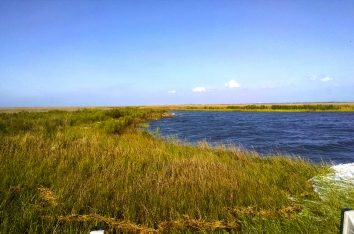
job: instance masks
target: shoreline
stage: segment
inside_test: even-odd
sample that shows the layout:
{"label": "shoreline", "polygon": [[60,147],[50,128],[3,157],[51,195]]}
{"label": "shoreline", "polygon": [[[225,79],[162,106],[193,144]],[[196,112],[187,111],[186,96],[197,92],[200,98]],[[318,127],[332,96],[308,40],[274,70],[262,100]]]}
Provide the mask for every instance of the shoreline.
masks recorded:
{"label": "shoreline", "polygon": [[189,104],[167,105],[147,105],[125,106],[44,106],[22,107],[0,107],[0,113],[14,113],[23,111],[28,112],[42,112],[58,110],[61,111],[74,111],[86,109],[93,110],[108,110],[116,108],[130,108],[147,109],[172,110],[206,111],[223,111],[246,112],[354,112],[354,102],[313,102],[308,103],[276,103],[232,104]]}

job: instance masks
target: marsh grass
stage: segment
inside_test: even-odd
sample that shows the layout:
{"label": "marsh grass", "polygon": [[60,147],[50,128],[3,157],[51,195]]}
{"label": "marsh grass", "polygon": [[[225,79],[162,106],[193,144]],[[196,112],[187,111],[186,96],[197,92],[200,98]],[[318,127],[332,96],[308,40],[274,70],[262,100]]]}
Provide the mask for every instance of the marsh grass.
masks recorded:
{"label": "marsh grass", "polygon": [[29,113],[25,112],[0,115],[0,216],[0,233],[67,233],[88,232],[94,225],[104,225],[109,232],[142,233],[242,232],[247,233],[323,233],[337,231],[339,208],[344,205],[351,205],[354,201],[343,198],[338,205],[338,193],[331,194],[331,199],[323,200],[313,190],[312,177],[328,172],[328,167],[311,164],[303,160],[278,156],[262,158],[255,153],[237,149],[213,148],[204,143],[196,146],[184,145],[174,141],[163,140],[143,131],[137,131],[146,120],[160,118],[164,112],[150,109],[128,108],[120,108],[111,110],[83,110],[71,112],[57,111],[38,113]]}
{"label": "marsh grass", "polygon": [[232,104],[208,104],[204,105],[200,104],[192,105],[178,105],[156,106],[153,108],[157,109],[182,110],[207,111],[225,111],[248,112],[354,112],[354,103],[288,103],[284,104]]}

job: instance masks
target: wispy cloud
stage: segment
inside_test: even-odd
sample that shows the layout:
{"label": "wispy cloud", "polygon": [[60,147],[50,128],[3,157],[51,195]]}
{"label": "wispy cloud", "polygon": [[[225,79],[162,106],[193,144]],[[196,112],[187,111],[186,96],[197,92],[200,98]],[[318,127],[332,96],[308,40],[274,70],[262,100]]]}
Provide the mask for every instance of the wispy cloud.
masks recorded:
{"label": "wispy cloud", "polygon": [[202,93],[200,92],[205,92],[208,90],[204,87],[196,87],[192,89],[193,92],[197,92]]}
{"label": "wispy cloud", "polygon": [[326,82],[333,80],[334,79],[328,76],[326,76],[319,79],[321,80],[319,81]]}
{"label": "wispy cloud", "polygon": [[240,84],[234,80],[231,80],[225,84],[225,87],[230,88],[239,88],[240,86]]}
{"label": "wispy cloud", "polygon": [[170,94],[176,94],[176,91],[175,90],[171,90],[167,92]]}
{"label": "wispy cloud", "polygon": [[313,76],[309,76],[310,80],[316,81],[317,79],[317,81],[326,82],[332,81],[333,79],[332,77],[325,75],[311,75]]}

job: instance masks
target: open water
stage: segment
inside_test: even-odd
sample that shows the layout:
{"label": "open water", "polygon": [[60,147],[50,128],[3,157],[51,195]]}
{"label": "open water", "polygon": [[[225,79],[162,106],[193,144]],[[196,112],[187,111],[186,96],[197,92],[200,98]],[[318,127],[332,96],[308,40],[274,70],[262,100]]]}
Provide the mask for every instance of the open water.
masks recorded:
{"label": "open water", "polygon": [[284,154],[294,156],[300,156],[308,159],[314,162],[320,162],[322,161],[337,164],[354,162],[354,113],[332,112],[303,112],[299,113],[269,112],[219,112],[197,111],[176,111],[174,117],[162,119],[150,122],[150,131],[156,132],[157,127],[160,136],[167,137],[174,137],[189,143],[195,143],[205,140],[212,145],[225,144],[223,145],[235,146],[250,150],[254,150],[263,155],[276,154]]}

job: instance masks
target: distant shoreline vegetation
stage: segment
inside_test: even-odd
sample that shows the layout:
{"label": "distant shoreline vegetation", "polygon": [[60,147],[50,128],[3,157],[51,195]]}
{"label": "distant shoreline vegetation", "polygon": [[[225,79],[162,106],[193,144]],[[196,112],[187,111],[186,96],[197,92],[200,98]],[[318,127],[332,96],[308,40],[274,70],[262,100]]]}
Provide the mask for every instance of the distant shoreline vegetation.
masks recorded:
{"label": "distant shoreline vegetation", "polygon": [[42,107],[0,107],[0,113],[9,113],[26,111],[27,112],[44,112],[53,110],[74,111],[86,109],[93,110],[106,110],[125,107],[126,108],[134,108],[162,110],[180,110],[203,111],[227,111],[250,112],[354,112],[354,102],[349,102],[335,103],[329,102],[327,103],[276,103],[254,104],[189,104],[167,105],[158,105],[136,106],[64,106]]}
{"label": "distant shoreline vegetation", "polygon": [[251,112],[354,112],[354,103],[316,103],[302,104],[297,104],[220,104],[212,105],[214,104],[202,105],[179,105],[163,106],[159,106],[159,107],[172,110],[178,110],[213,111],[228,111]]}

